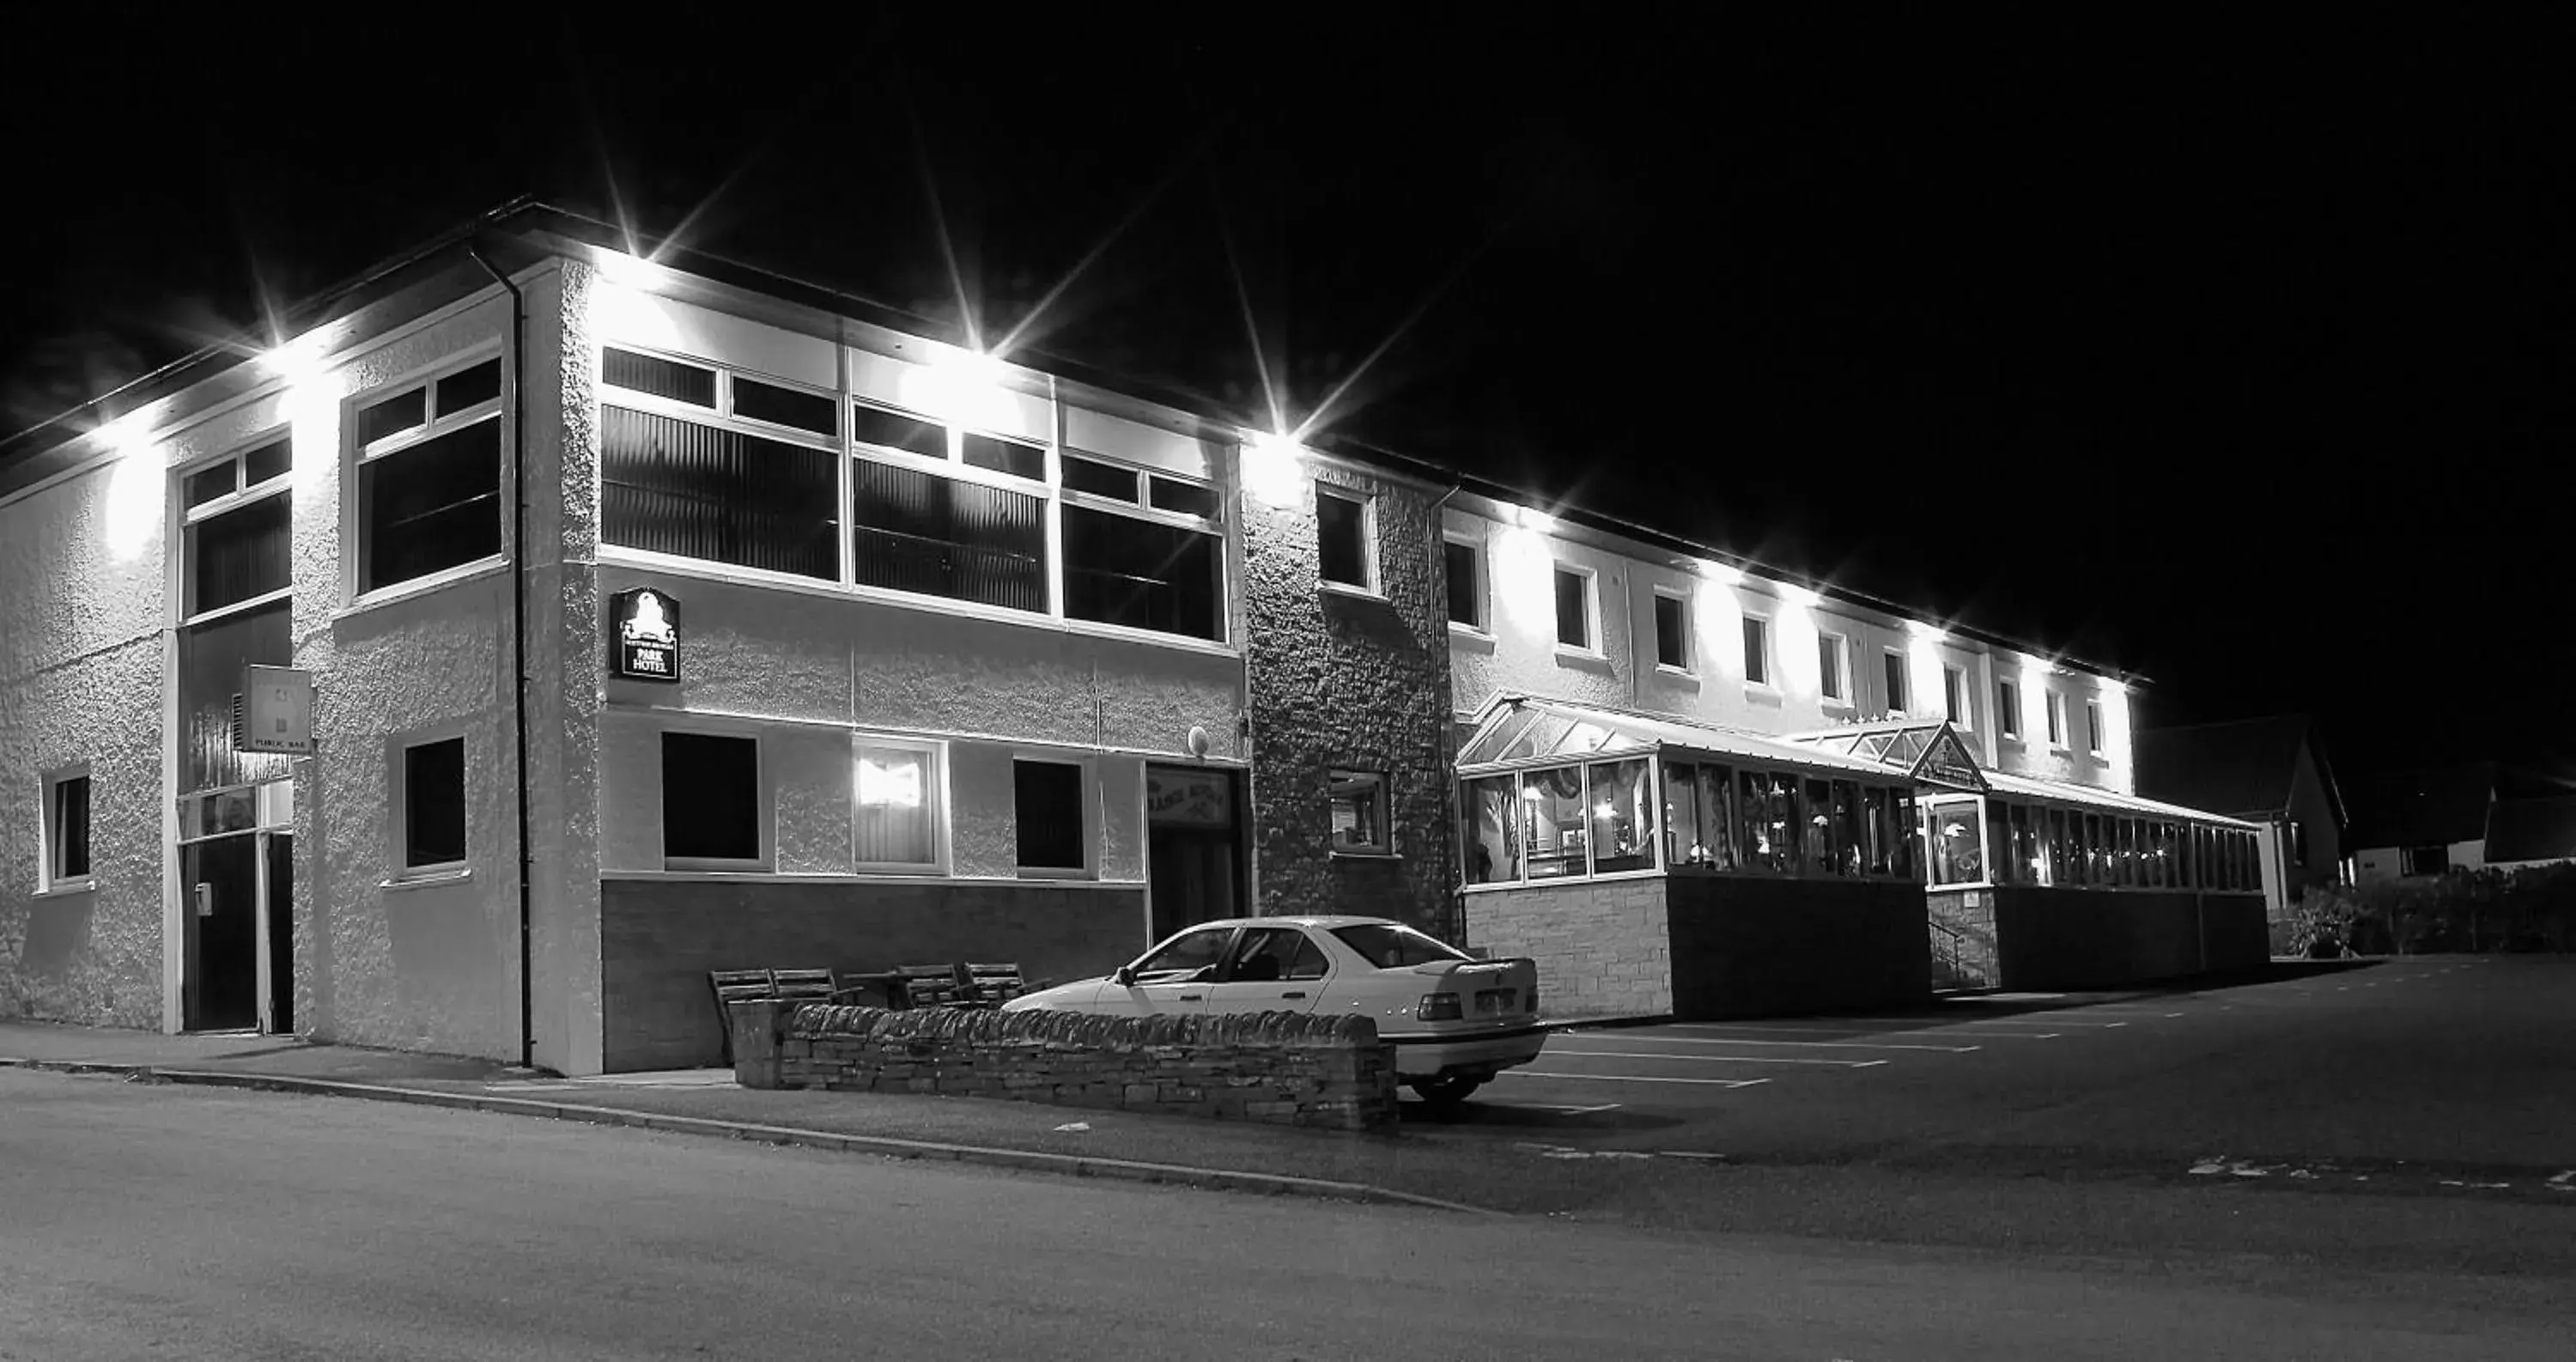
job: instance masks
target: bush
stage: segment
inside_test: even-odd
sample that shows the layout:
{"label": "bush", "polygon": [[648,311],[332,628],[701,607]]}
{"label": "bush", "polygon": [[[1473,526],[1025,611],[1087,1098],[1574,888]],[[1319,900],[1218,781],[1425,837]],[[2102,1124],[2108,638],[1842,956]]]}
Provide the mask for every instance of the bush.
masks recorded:
{"label": "bush", "polygon": [[2349,948],[2359,954],[2407,954],[2434,951],[2566,951],[2576,946],[2576,863],[2513,870],[2455,871],[2440,877],[2310,889],[2284,916],[2284,942],[2290,954],[2329,959]]}

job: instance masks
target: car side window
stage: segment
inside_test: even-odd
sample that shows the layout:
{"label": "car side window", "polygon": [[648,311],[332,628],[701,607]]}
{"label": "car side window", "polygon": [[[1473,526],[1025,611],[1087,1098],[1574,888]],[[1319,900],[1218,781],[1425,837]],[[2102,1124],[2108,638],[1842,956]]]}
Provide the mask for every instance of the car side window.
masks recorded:
{"label": "car side window", "polygon": [[1307,943],[1304,934],[1292,928],[1247,929],[1230,976],[1234,980],[1245,982],[1269,982],[1291,977],[1289,969],[1300,945]]}
{"label": "car side window", "polygon": [[1183,976],[1216,965],[1235,929],[1231,927],[1213,927],[1190,932],[1176,938],[1138,963],[1134,968],[1141,982],[1170,982],[1172,977]]}
{"label": "car side window", "polygon": [[1325,978],[1329,972],[1328,958],[1314,941],[1302,933],[1297,933],[1298,945],[1286,968],[1285,978],[1289,980],[1317,980]]}

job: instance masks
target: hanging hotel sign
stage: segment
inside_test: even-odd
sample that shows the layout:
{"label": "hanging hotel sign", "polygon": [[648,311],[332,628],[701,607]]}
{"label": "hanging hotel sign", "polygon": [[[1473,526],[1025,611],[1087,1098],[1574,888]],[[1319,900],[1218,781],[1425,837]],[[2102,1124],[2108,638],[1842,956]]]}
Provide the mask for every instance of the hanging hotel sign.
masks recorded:
{"label": "hanging hotel sign", "polygon": [[1990,787],[1967,749],[1950,725],[1944,723],[1934,734],[1910,774],[1917,781],[1985,793]]}
{"label": "hanging hotel sign", "polygon": [[616,593],[611,599],[612,675],[622,679],[661,682],[680,681],[680,603],[662,591],[647,587]]}
{"label": "hanging hotel sign", "polygon": [[1147,803],[1149,822],[1156,824],[1207,827],[1230,827],[1232,823],[1232,779],[1226,771],[1218,770],[1149,766],[1147,774]]}
{"label": "hanging hotel sign", "polygon": [[245,668],[242,691],[236,695],[233,722],[234,745],[237,751],[305,755],[314,753],[313,722],[315,687],[310,670],[253,664]]}

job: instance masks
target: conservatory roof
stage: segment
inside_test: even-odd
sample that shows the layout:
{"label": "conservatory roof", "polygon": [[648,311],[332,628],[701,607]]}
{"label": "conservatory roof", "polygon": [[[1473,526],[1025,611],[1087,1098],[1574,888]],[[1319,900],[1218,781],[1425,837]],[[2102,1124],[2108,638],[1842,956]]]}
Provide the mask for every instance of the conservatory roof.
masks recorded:
{"label": "conservatory roof", "polygon": [[1492,701],[1474,733],[1462,745],[1457,765],[1461,774],[1590,758],[1618,758],[1661,750],[1792,767],[1871,774],[1883,778],[1893,774],[1882,762],[1776,736],[1708,724],[1530,697],[1504,696]]}
{"label": "conservatory roof", "polygon": [[1792,736],[1789,741],[1865,758],[1884,766],[1897,768],[1919,782],[1985,793],[1991,786],[1971,753],[1949,722],[1896,720],[1846,726],[1822,732]]}

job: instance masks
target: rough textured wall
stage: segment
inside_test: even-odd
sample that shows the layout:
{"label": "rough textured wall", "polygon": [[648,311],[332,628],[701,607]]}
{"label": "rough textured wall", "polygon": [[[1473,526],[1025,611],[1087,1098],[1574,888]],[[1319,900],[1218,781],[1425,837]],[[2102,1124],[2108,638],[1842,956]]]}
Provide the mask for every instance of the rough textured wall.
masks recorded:
{"label": "rough textured wall", "polygon": [[[296,1013],[299,1030],[329,1040],[511,1058],[517,1057],[515,829],[509,679],[510,581],[503,568],[415,595],[351,609],[345,584],[356,545],[342,542],[340,454],[343,405],[508,336],[509,302],[497,289],[461,314],[361,353],[297,392],[290,405],[297,445],[294,555],[296,660],[315,675],[317,756],[300,767],[297,816]],[[389,887],[400,863],[391,796],[404,740],[455,732],[467,739],[467,878],[434,886]]]}
{"label": "rough textured wall", "polygon": [[1526,956],[1537,960],[1542,1014],[1555,1017],[1661,1016],[1673,1011],[1674,985],[1664,879],[1649,877],[1601,882],[1585,881],[1476,892],[1464,895],[1465,931],[1469,945],[1494,958]]}
{"label": "rough textured wall", "polygon": [[1394,1054],[1367,1017],[1316,1017],[1282,1012],[1205,1017],[1118,1018],[1051,1012],[1002,1013],[941,1008],[892,1011],[863,1007],[755,1002],[729,1005],[738,1081],[750,1088],[816,1088],[992,1098],[1354,1130],[1387,1130],[1399,1121]]}
{"label": "rough textured wall", "polygon": [[[1285,506],[1250,495],[1241,497],[1252,757],[1251,790],[1259,912],[1350,912],[1394,917],[1454,938],[1455,837],[1445,565],[1434,498],[1408,486],[1335,467],[1318,467],[1312,476],[1372,494],[1380,595],[1372,600],[1326,591],[1319,585],[1314,486],[1307,478]],[[1329,773],[1337,767],[1386,773],[1394,857],[1343,856],[1330,851]]]}
{"label": "rough textured wall", "polygon": [[1928,996],[1930,975],[1923,889],[1909,882],[1683,875],[1672,877],[1669,904],[1672,937],[1675,1016],[1687,1019],[1847,1009],[1896,1004]]}
{"label": "rough textured wall", "polygon": [[1143,890],[1027,882],[891,884],[752,879],[693,881],[654,878],[604,880],[601,917],[606,1070],[631,1071],[721,1063],[723,1039],[706,976],[712,969],[828,967],[845,973],[888,971],[905,964],[977,961],[1018,963],[1033,988],[1101,974],[1135,956],[1145,931]]}
{"label": "rough textured wall", "polygon": [[[162,1023],[164,882],[162,742],[165,450],[155,446],[89,469],[0,506],[0,1014],[151,1028]],[[42,775],[46,772],[86,763],[92,780],[92,886],[88,889],[38,895]]]}

